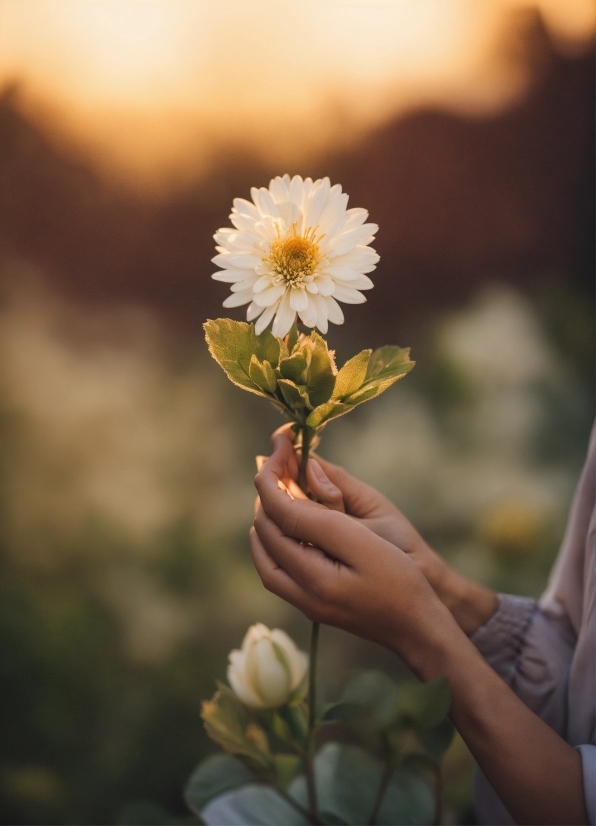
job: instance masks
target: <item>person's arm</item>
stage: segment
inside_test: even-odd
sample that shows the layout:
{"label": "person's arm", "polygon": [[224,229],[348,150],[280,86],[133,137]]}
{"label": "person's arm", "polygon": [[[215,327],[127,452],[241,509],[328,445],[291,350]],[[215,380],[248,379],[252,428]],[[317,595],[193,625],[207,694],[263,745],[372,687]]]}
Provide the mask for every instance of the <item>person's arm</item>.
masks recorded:
{"label": "person's arm", "polygon": [[480,655],[410,557],[395,546],[345,514],[306,500],[292,499],[278,486],[292,460],[286,442],[279,444],[255,479],[261,500],[251,537],[251,550],[255,564],[265,586],[300,609],[308,618],[333,625],[377,642],[397,652],[421,679],[426,680],[444,674],[450,679],[453,695],[451,717],[489,780],[517,823],[587,823],[580,754],[526,707]]}

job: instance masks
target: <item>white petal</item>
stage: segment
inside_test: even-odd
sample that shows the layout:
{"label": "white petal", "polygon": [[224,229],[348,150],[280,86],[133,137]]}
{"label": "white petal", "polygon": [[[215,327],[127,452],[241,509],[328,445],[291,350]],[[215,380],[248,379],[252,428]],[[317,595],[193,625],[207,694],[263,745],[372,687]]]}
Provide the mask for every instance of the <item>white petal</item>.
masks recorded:
{"label": "white petal", "polygon": [[270,181],[269,189],[275,202],[278,206],[283,203],[289,201],[290,194],[289,191],[289,176],[287,180],[278,176]]}
{"label": "white petal", "polygon": [[280,629],[271,629],[271,639],[282,649],[290,667],[292,683],[292,689],[296,688],[301,681],[306,671],[308,664],[308,660],[305,654],[297,648],[294,642],[287,633]]}
{"label": "white petal", "polygon": [[363,274],[358,274],[357,279],[348,283],[350,287],[359,290],[364,290],[373,288],[374,284],[371,279],[367,276]]}
{"label": "white petal", "polygon": [[254,204],[247,200],[240,198],[235,198],[233,201],[233,207],[241,214],[257,220],[259,216],[258,211]]}
{"label": "white petal", "polygon": [[273,335],[282,338],[288,333],[295,319],[296,313],[291,307],[288,292],[287,290],[280,302],[272,328]]}
{"label": "white petal", "polygon": [[279,301],[269,307],[265,309],[261,316],[258,319],[255,325],[255,331],[257,335],[260,335],[263,331],[269,324],[271,320],[275,314],[277,310],[279,305]]}
{"label": "white petal", "polygon": [[279,213],[277,207],[269,190],[263,187],[259,189],[253,187],[251,190],[251,195],[259,211],[262,216],[269,216],[273,218],[279,218]]}
{"label": "white petal", "polygon": [[316,326],[318,315],[317,309],[312,296],[308,295],[308,305],[306,309],[300,312],[300,319],[304,325],[311,328]]}
{"label": "white petal", "polygon": [[290,200],[298,209],[302,210],[304,198],[304,183],[301,176],[296,175],[291,179],[290,192]]}
{"label": "white petal", "polygon": [[305,284],[305,288],[308,292],[312,294],[316,294],[318,293],[318,289],[315,282],[313,281],[314,282],[309,282]]}
{"label": "white petal", "polygon": [[363,224],[368,217],[368,210],[361,208],[352,208],[346,211],[346,220],[342,231],[347,231]]}
{"label": "white petal", "polygon": [[341,281],[345,281],[350,282],[355,280],[358,276],[359,272],[350,268],[333,264],[325,268],[325,274]]}
{"label": "white petal", "polygon": [[291,677],[288,667],[281,663],[277,656],[270,639],[262,639],[254,646],[253,655],[257,661],[257,684],[255,688],[260,696],[268,706],[273,707],[280,705],[286,700],[291,689]]}
{"label": "white petal", "polygon": [[318,225],[321,214],[328,199],[330,187],[329,177],[316,181],[313,186],[308,202],[304,206],[304,227],[314,227]]}
{"label": "white petal", "polygon": [[336,285],[334,281],[330,278],[324,275],[317,277],[315,281],[318,291],[322,295],[333,295],[336,289]]}
{"label": "white petal", "polygon": [[211,277],[215,280],[230,283],[241,281],[247,278],[254,273],[250,270],[230,269],[226,269],[213,273]]}
{"label": "white petal", "polygon": [[213,237],[217,244],[225,244],[229,237],[235,230],[231,228],[221,228],[214,233]]}
{"label": "white petal", "polygon": [[264,274],[255,283],[254,288],[255,294],[262,291],[273,284],[273,278],[268,274]]}
{"label": "white petal", "polygon": [[266,704],[246,683],[243,674],[230,665],[227,671],[227,679],[234,692],[243,704],[252,708],[265,708]]}
{"label": "white petal", "polygon": [[336,324],[344,324],[344,317],[343,312],[341,308],[333,296],[329,296],[324,298],[327,305],[329,321]]}
{"label": "white petal", "polygon": [[334,257],[345,254],[351,250],[359,243],[364,243],[364,239],[369,238],[378,230],[377,224],[364,224],[363,226],[355,228],[339,235],[334,238],[329,240],[325,250],[328,257]]}
{"label": "white petal", "polygon": [[249,322],[253,321],[257,318],[263,313],[264,309],[258,305],[253,301],[247,309],[247,321]]}
{"label": "white petal", "polygon": [[227,308],[232,308],[244,305],[253,300],[253,292],[251,288],[242,292],[233,293],[224,300],[223,306]]}
{"label": "white petal", "polygon": [[259,244],[261,240],[254,232],[238,231],[233,231],[226,239],[226,246],[232,251],[253,252],[255,245]]}
{"label": "white petal", "polygon": [[338,301],[351,304],[358,304],[366,302],[366,298],[358,291],[342,284],[336,284],[334,296]]}
{"label": "white petal", "polygon": [[264,290],[255,294],[253,289],[251,297],[254,297],[254,302],[260,306],[265,307],[271,306],[275,302],[286,292],[287,288],[284,284],[272,284]]}
{"label": "white petal", "polygon": [[257,215],[257,219],[247,216],[236,211],[234,211],[230,214],[229,218],[232,224],[240,231],[254,232],[258,218],[258,212]]}
{"label": "white petal", "polygon": [[252,289],[254,293],[254,285],[257,277],[254,273],[251,277],[239,282],[234,283],[231,287],[231,292],[240,292],[244,290]]}
{"label": "white petal", "polygon": [[340,194],[327,202],[319,220],[319,225],[322,232],[324,232],[327,238],[332,238],[344,222],[346,208],[348,201],[348,194]]}
{"label": "white petal", "polygon": [[210,260],[218,266],[227,268],[244,269],[254,269],[261,259],[255,255],[250,254],[224,253],[220,253]]}
{"label": "white petal", "polygon": [[315,304],[317,311],[317,318],[316,327],[324,334],[326,334],[328,329],[328,308],[326,302],[325,297],[321,295],[312,296],[313,303]]}
{"label": "white petal", "polygon": [[290,289],[290,305],[294,311],[300,312],[308,308],[309,300],[305,290],[303,289]]}

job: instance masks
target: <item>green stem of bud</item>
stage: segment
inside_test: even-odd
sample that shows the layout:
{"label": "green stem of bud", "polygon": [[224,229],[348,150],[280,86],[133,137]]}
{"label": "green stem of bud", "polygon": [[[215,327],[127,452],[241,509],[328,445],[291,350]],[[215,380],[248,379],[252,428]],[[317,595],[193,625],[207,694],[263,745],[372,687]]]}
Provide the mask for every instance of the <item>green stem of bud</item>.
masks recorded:
{"label": "green stem of bud", "polygon": [[[309,814],[312,824],[320,823],[317,810],[317,797],[314,764],[316,721],[316,674],[318,643],[320,624],[313,621],[311,633],[309,660],[308,695],[308,724],[304,763],[308,794],[309,806]],[[309,455],[310,443],[312,432],[310,428],[304,426],[301,430],[302,442],[298,481],[300,487],[308,496],[308,488],[306,480],[306,469]]]}

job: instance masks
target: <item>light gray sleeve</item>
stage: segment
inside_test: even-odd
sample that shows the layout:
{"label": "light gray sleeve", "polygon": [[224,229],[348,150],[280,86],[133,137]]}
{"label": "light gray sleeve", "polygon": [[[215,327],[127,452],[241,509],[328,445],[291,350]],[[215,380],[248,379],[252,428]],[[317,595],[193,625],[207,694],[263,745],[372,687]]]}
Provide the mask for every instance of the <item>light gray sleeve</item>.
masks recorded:
{"label": "light gray sleeve", "polygon": [[585,800],[589,823],[593,826],[596,824],[596,746],[587,744],[576,747],[582,758],[582,764]]}
{"label": "light gray sleeve", "polygon": [[508,595],[500,595],[498,609],[488,621],[475,632],[471,639],[487,661],[528,707],[539,716],[561,736],[565,736],[567,707],[566,701],[569,672],[575,644],[575,637],[567,625],[542,610],[536,601]]}

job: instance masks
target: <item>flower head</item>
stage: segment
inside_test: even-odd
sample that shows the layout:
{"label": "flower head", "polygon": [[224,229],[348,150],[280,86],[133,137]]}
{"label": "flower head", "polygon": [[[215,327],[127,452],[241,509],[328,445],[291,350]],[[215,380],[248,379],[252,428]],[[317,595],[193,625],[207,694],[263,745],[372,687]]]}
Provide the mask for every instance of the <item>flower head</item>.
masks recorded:
{"label": "flower head", "polygon": [[261,622],[249,627],[240,649],[230,651],[227,675],[230,685],[243,704],[252,708],[275,708],[284,704],[301,684],[308,666],[307,655],[298,650],[291,638],[283,631],[279,629],[271,630]]}
{"label": "flower head", "polygon": [[369,212],[360,208],[347,209],[348,198],[339,185],[331,186],[328,178],[316,180],[285,176],[272,179],[268,188],[251,189],[252,202],[239,198],[234,200],[230,219],[235,228],[221,228],[215,235],[218,254],[211,260],[223,269],[213,275],[214,279],[231,283],[232,294],[223,303],[228,308],[248,304],[247,321],[256,321],[255,328],[258,335],[273,321],[272,333],[280,338],[286,336],[297,316],[304,325],[326,333],[329,321],[340,325],[345,318],[337,301],[356,304],[366,300],[360,291],[372,288],[374,283],[365,275],[375,269],[380,256],[370,246],[379,227],[366,221]]}

